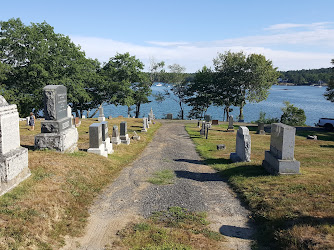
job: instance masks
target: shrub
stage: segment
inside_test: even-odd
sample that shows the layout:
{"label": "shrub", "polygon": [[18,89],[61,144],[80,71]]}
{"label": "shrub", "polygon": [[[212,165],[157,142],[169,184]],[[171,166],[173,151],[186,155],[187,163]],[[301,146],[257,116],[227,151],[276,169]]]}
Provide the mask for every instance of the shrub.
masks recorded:
{"label": "shrub", "polygon": [[285,106],[286,107],[281,108],[283,112],[282,116],[281,117],[281,122],[288,125],[295,126],[304,126],[306,121],[306,116],[304,110],[294,106],[295,105],[291,104],[287,101],[284,102]]}

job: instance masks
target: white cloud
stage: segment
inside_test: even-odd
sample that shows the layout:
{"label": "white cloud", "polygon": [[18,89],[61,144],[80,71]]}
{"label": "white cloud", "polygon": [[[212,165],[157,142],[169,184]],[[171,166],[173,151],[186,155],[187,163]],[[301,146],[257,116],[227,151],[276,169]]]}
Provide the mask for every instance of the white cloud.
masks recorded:
{"label": "white cloud", "polygon": [[332,24],[332,22],[319,22],[315,23],[307,24],[302,24],[288,23],[278,24],[272,25],[267,28],[264,29],[266,30],[283,30],[296,28],[300,28],[317,29],[324,29],[329,26],[328,25]]}
{"label": "white cloud", "polygon": [[[330,61],[334,56],[334,29],[322,29],[329,23],[314,23],[312,24],[279,24],[268,27],[273,30],[288,29],[298,27],[314,27],[307,31],[302,31],[291,33],[282,33],[268,35],[244,37],[233,39],[227,39],[219,41],[199,42],[175,42],[153,41],[147,42],[147,45],[139,45],[131,43],[121,42],[110,39],[87,37],[72,36],[73,43],[80,44],[88,57],[95,58],[102,62],[106,62],[117,53],[123,53],[128,52],[132,55],[134,55],[146,65],[146,70],[148,70],[150,57],[154,57],[156,61],[164,60],[167,65],[177,63],[186,67],[187,72],[194,72],[200,69],[205,65],[212,66],[212,59],[216,57],[218,52],[223,53],[229,50],[236,52],[243,51],[246,53],[257,53],[265,55],[267,59],[272,60],[273,64],[281,70],[308,69],[326,67],[331,67]],[[299,51],[297,52],[282,48],[287,45],[290,47],[303,47],[304,52]],[[282,49],[275,49],[271,46],[278,46]],[[322,51],[331,51],[326,54]]]}

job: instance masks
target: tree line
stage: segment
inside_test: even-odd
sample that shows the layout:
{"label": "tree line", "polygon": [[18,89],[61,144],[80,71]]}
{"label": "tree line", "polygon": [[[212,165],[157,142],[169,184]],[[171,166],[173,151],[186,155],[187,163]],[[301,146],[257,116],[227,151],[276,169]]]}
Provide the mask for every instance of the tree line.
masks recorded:
{"label": "tree line", "polygon": [[160,101],[167,97],[172,97],[178,102],[180,109],[179,118],[184,119],[184,108],[186,104],[192,107],[189,117],[202,118],[210,105],[221,106],[224,116],[228,117],[232,105],[240,108],[239,119],[243,119],[243,108],[246,102],[258,102],[267,98],[271,85],[277,82],[279,74],[270,61],[262,55],[255,54],[247,55],[242,52],[234,53],[230,51],[218,54],[213,60],[214,69],[205,66],[194,74],[186,74],[183,66],[176,64],[166,66],[163,61],[157,62],[151,58],[149,72],[144,72],[144,64],[138,59],[128,53],[118,54],[110,58],[108,62],[102,64],[96,59],[87,58],[81,48],[73,43],[68,36],[54,33],[54,28],[45,22],[28,25],[24,25],[20,19],[10,19],[0,22],[0,94],[4,96],[8,102],[17,104],[21,117],[27,116],[32,110],[36,113],[43,109],[42,90],[44,86],[52,84],[61,84],[67,87],[68,93],[68,101],[76,115],[80,118],[86,110],[88,118],[94,116],[99,106],[105,103],[119,105],[124,105],[128,107],[128,114],[135,106],[135,116],[139,118],[141,105],[149,102],[148,98],[151,94],[151,86],[156,82],[161,82],[172,86],[170,91],[167,90],[164,94],[155,96],[156,100]]}
{"label": "tree line", "polygon": [[306,69],[300,70],[282,71],[280,72],[279,83],[292,83],[296,85],[308,85],[317,84],[328,83],[330,82],[332,69],[330,68],[323,68],[319,69],[314,69],[304,70]]}

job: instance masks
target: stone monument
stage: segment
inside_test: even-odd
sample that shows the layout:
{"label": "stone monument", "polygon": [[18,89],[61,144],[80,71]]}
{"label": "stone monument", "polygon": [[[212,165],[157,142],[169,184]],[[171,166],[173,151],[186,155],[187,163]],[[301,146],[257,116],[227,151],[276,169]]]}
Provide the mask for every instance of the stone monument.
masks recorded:
{"label": "stone monument", "polygon": [[212,120],[212,125],[219,125],[219,121],[217,120]]}
{"label": "stone monument", "polygon": [[89,148],[87,151],[88,153],[92,153],[100,155],[106,157],[108,157],[108,153],[102,140],[102,124],[100,123],[94,123],[89,126]]}
{"label": "stone monument", "polygon": [[76,128],[71,125],[71,119],[73,118],[67,116],[67,90],[65,86],[61,85],[48,85],[43,88],[44,96],[44,110],[45,120],[41,122],[41,133],[35,136],[35,149],[52,149],[63,152],[72,152],[77,150],[78,133]]}
{"label": "stone monument", "polygon": [[200,135],[204,135],[205,137],[206,129],[206,125],[205,121],[202,121],[202,127],[200,131]]}
{"label": "stone monument", "polygon": [[173,114],[172,113],[168,113],[166,119],[168,119],[172,120],[173,118]]}
{"label": "stone monument", "polygon": [[4,194],[17,185],[22,181],[30,176],[30,171],[28,167],[28,149],[24,148],[20,146],[19,121],[19,116],[16,105],[9,105],[4,98],[0,95],[0,195]]}
{"label": "stone monument", "polygon": [[112,138],[111,139],[112,144],[119,145],[121,142],[119,133],[118,128],[118,126],[114,125],[116,126],[113,126]]}
{"label": "stone monument", "polygon": [[120,135],[121,143],[129,145],[130,143],[130,139],[127,132],[127,123],[128,122],[124,121],[120,123]]}
{"label": "stone monument", "polygon": [[240,126],[237,132],[236,137],[236,152],[230,154],[230,159],[234,162],[250,162],[251,150],[251,138],[249,134],[249,130],[248,128],[244,126]]}
{"label": "stone monument", "polygon": [[152,124],[152,121],[151,114],[148,114],[148,124]]}
{"label": "stone monument", "polygon": [[267,171],[272,174],[299,174],[300,162],[295,160],[294,156],[295,136],[296,128],[280,123],[273,123],[271,126],[271,136],[270,151],[265,151],[265,158],[262,164]]}
{"label": "stone monument", "polygon": [[151,106],[150,113],[151,119],[154,120],[155,119],[152,107]]}
{"label": "stone monument", "polygon": [[230,132],[234,132],[233,121],[233,116],[232,115],[228,117],[230,118],[228,119],[229,123],[227,131]]}
{"label": "stone monument", "polygon": [[114,152],[112,146],[112,145],[108,132],[108,123],[107,121],[103,121],[102,123],[101,121],[102,129],[102,141],[108,154],[112,154]]}
{"label": "stone monument", "polygon": [[103,108],[101,104],[99,108],[99,112],[98,121],[101,121],[99,122],[104,121],[105,121],[105,118]]}
{"label": "stone monument", "polygon": [[265,135],[264,124],[265,123],[258,123],[257,134],[264,135]]}
{"label": "stone monument", "polygon": [[143,120],[143,127],[141,131],[142,132],[147,132],[147,128],[146,123],[147,125],[146,120],[147,118],[144,117]]}

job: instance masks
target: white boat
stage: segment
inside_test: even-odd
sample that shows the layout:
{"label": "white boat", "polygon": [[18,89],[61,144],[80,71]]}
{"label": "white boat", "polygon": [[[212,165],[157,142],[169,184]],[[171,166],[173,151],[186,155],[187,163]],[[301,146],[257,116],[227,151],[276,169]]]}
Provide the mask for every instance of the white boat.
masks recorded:
{"label": "white boat", "polygon": [[163,85],[162,84],[160,83],[155,86],[159,87]]}

